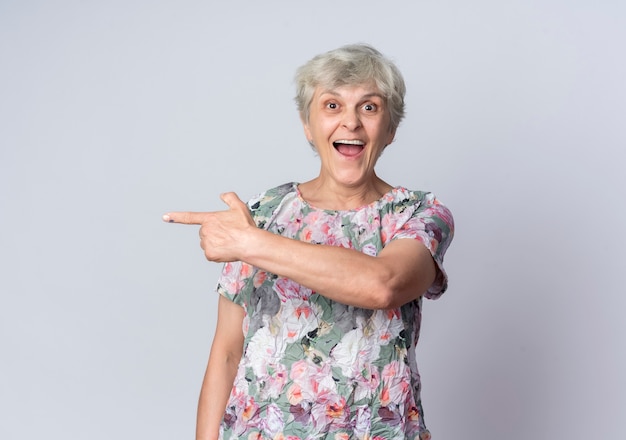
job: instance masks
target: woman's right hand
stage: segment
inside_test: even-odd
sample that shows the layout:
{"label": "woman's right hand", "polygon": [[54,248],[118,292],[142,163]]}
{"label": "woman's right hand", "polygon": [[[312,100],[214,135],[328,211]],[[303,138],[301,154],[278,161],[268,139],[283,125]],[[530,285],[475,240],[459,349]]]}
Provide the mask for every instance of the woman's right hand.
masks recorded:
{"label": "woman's right hand", "polygon": [[228,209],[223,211],[209,212],[172,212],[164,215],[163,220],[168,222],[200,226],[200,232],[201,245],[207,259],[214,262],[229,262],[241,260],[246,247],[246,233],[258,229],[245,203],[233,192],[221,194],[221,199],[228,205]]}

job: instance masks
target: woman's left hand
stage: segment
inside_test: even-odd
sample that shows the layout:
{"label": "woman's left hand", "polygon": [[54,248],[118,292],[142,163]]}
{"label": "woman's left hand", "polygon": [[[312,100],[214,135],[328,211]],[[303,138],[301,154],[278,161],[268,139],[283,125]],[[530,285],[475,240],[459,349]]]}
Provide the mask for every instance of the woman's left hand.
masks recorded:
{"label": "woman's left hand", "polygon": [[234,192],[221,194],[220,199],[225,202],[229,209],[224,211],[208,212],[171,212],[163,215],[163,220],[167,222],[194,225],[200,225],[200,244],[208,260],[215,262],[227,262],[241,260],[242,251],[245,250],[245,239],[247,233],[257,228],[245,202],[244,204]]}

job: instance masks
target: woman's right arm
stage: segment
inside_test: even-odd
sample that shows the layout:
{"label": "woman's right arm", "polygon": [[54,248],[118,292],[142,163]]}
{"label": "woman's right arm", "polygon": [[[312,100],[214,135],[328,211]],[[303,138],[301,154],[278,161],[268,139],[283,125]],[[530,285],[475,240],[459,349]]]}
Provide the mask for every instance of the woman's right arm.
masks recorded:
{"label": "woman's right arm", "polygon": [[196,431],[196,440],[213,440],[218,438],[219,426],[223,416],[242,354],[244,339],[242,328],[244,313],[243,308],[220,295],[219,297],[217,326],[214,337],[207,367],[201,390],[198,407]]}

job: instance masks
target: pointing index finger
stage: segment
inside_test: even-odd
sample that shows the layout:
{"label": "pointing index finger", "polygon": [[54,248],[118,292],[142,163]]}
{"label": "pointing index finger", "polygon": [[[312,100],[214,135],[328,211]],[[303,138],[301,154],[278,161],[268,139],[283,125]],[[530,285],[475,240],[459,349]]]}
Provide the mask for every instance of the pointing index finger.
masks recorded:
{"label": "pointing index finger", "polygon": [[171,212],[163,215],[162,217],[163,221],[171,223],[175,223],[191,225],[202,225],[206,220],[210,213],[204,212]]}

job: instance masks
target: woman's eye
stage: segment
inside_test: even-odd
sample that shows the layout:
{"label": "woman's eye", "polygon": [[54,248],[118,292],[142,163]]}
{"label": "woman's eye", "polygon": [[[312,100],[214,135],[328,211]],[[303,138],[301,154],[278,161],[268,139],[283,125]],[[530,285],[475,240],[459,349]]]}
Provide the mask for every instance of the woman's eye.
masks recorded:
{"label": "woman's eye", "polygon": [[331,109],[335,109],[337,108],[337,104],[335,103],[328,103],[327,106],[327,108]]}
{"label": "woman's eye", "polygon": [[372,104],[365,104],[363,107],[364,110],[369,112],[374,111],[377,109],[376,105]]}

